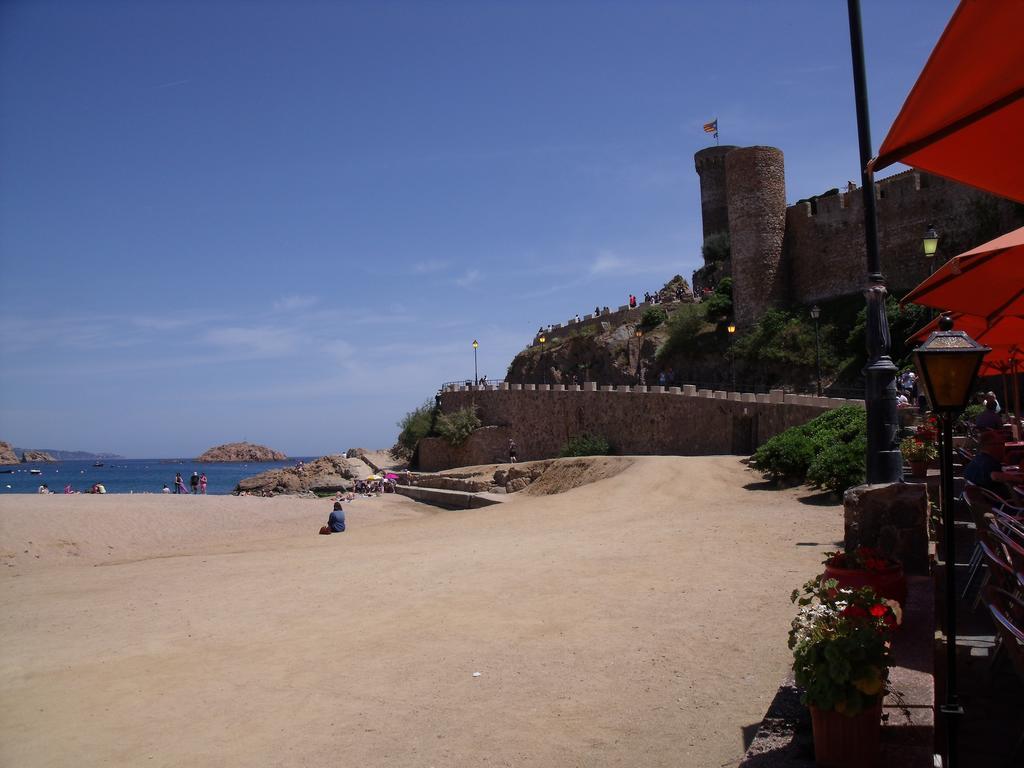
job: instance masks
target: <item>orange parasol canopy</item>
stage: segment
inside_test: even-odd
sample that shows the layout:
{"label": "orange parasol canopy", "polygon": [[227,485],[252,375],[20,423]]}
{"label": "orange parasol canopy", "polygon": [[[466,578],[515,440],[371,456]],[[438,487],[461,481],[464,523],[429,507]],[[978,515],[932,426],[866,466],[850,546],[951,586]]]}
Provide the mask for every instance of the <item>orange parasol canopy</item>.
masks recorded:
{"label": "orange parasol canopy", "polygon": [[[951,313],[955,329],[964,331],[975,340],[992,349],[984,358],[980,375],[989,375],[1011,369],[1011,361],[1016,360],[1018,366],[1024,366],[1024,318],[1013,316],[1002,316],[989,323],[986,318],[975,315],[960,313]],[[940,317],[936,317],[906,340],[908,345],[922,342],[934,331],[939,330]]]}
{"label": "orange parasol canopy", "polygon": [[876,172],[898,161],[1024,203],[1024,21],[1024,3],[1017,0],[962,0],[904,104],[869,169]]}
{"label": "orange parasol canopy", "polygon": [[949,260],[902,299],[901,303],[915,303],[948,311],[977,315],[991,321],[1003,315],[1024,317],[1024,227],[997,238]]}

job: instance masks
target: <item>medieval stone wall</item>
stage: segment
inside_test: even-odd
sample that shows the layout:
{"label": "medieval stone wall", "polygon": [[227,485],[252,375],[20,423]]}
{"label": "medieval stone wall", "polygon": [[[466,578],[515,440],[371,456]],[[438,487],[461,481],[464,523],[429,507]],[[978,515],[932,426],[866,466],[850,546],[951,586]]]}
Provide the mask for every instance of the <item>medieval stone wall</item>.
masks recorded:
{"label": "medieval stone wall", "polygon": [[700,179],[702,221],[703,227],[703,236],[705,240],[711,235],[729,231],[727,186],[725,164],[725,156],[737,148],[737,146],[725,145],[706,148],[695,153],[695,167]]}
{"label": "medieval stone wall", "polygon": [[[901,296],[927,277],[929,266],[922,252],[922,238],[929,224],[934,225],[940,235],[936,267],[947,259],[1024,224],[1024,206],[957,183],[921,172],[908,171],[876,183],[876,205],[882,270],[892,295]],[[859,292],[864,284],[866,269],[863,216],[863,188],[793,205],[787,210],[784,258],[788,265],[790,301],[805,304]]]}
{"label": "medieval stone wall", "polygon": [[586,432],[607,438],[616,453],[627,455],[704,455],[727,454],[749,455],[768,438],[820,415],[825,409],[859,401],[784,395],[780,391],[771,395],[734,394],[730,400],[725,393],[664,391],[660,387],[589,390],[577,388],[532,388],[528,389],[507,389],[447,390],[441,393],[441,409],[446,412],[476,403],[482,423],[505,428],[501,430],[489,430],[480,444],[465,452],[453,451],[435,441],[420,441],[419,464],[434,470],[466,465],[461,462],[490,463],[505,456],[501,440],[511,436],[517,443],[520,461],[555,458],[570,438]]}
{"label": "medieval stone wall", "polygon": [[[782,152],[770,147],[710,147],[695,154],[695,162],[700,179],[705,236],[721,220],[721,194],[726,194],[726,210],[731,242],[736,320],[742,327],[769,306],[783,302],[806,304],[861,292],[866,276],[862,188],[807,200],[786,208]],[[935,265],[1024,224],[1024,206],[925,172],[907,171],[876,182],[877,209],[881,267],[891,293],[899,297],[927,277],[929,266],[922,253],[921,240],[928,226],[933,224],[941,236]],[[724,182],[719,176],[723,158],[726,172]]]}

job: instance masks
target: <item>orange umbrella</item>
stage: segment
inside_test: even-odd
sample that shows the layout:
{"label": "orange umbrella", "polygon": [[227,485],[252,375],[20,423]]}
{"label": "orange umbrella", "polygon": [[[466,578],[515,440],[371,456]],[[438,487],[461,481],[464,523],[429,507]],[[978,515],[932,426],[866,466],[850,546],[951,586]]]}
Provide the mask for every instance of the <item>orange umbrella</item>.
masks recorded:
{"label": "orange umbrella", "polygon": [[1024,317],[1024,228],[1020,228],[949,260],[932,275],[903,297],[901,303],[915,303],[948,311],[977,315],[992,321],[1001,316]]}
{"label": "orange umbrella", "polygon": [[1024,3],[1017,0],[962,0],[904,104],[869,169],[876,172],[898,161],[1024,203],[1024,21]]}

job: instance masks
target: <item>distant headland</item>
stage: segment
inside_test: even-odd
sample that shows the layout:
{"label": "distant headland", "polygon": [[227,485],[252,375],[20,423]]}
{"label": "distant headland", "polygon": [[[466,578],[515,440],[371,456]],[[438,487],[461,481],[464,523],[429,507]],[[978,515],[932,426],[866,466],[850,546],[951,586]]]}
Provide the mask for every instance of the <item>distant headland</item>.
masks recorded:
{"label": "distant headland", "polygon": [[209,449],[199,456],[195,461],[208,463],[219,462],[259,462],[282,461],[288,458],[285,454],[267,447],[246,442],[237,442],[220,445]]}
{"label": "distant headland", "polygon": [[0,441],[0,465],[16,464],[28,462],[54,462],[68,460],[119,459],[124,457],[111,453],[96,453],[81,451],[72,451],[47,448],[37,449],[16,447],[6,442]]}

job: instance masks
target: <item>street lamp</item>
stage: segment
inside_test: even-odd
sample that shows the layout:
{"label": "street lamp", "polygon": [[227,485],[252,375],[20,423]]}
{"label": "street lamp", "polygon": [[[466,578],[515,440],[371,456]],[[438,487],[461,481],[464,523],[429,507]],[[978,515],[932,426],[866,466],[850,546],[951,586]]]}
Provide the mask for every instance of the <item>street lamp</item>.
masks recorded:
{"label": "street lamp", "polygon": [[736,326],[734,322],[730,322],[727,327],[727,331],[730,339],[729,348],[730,370],[732,385],[732,391],[736,390],[735,368],[734,361],[733,338],[736,331]]}
{"label": "street lamp", "polygon": [[810,311],[811,316],[814,320],[815,336],[816,366],[817,394],[818,398],[822,396],[821,378],[820,357],[819,324],[819,319],[821,311],[819,307],[815,304]]}
{"label": "street lamp", "polygon": [[940,467],[941,483],[941,499],[945,548],[946,590],[946,703],[939,708],[947,720],[947,766],[955,765],[957,718],[964,713],[956,699],[956,621],[955,544],[952,459],[952,427],[954,416],[963,410],[969,402],[976,377],[984,356],[991,350],[975,341],[963,331],[954,331],[952,318],[947,314],[940,319],[939,330],[932,333],[924,343],[913,351],[914,361],[933,410],[940,416],[942,431]]}
{"label": "street lamp", "polygon": [[473,339],[472,346],[474,353],[474,386],[478,386],[479,382],[477,360],[477,350],[479,345],[477,340]]}
{"label": "street lamp", "polygon": [[922,244],[924,256],[928,259],[929,269],[929,275],[934,274],[935,255],[936,255],[939,236],[933,225],[929,224],[926,232],[922,240]]}
{"label": "street lamp", "polygon": [[637,367],[634,375],[636,378],[636,383],[640,385],[640,350],[643,349],[643,330],[638,326],[633,332],[633,334],[637,340]]}
{"label": "street lamp", "polygon": [[[543,351],[544,345],[546,341],[546,337],[543,333],[538,336],[538,341],[541,346],[541,355],[539,361],[543,367]],[[542,383],[546,384],[546,371],[542,366]]]}

